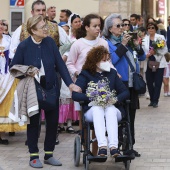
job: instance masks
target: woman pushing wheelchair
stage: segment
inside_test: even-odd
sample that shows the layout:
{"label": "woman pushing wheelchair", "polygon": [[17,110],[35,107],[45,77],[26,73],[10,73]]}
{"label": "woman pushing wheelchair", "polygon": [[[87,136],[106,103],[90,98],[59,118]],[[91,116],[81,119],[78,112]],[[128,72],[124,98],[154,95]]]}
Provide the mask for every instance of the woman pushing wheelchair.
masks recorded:
{"label": "woman pushing wheelchair", "polygon": [[[105,126],[108,134],[108,148],[109,146],[111,157],[115,157],[121,154],[118,149],[118,123],[125,115],[119,110],[122,110],[120,103],[129,97],[129,92],[118,76],[115,69],[111,68],[110,62],[110,56],[108,50],[103,46],[99,46],[91,49],[87,55],[87,58],[82,70],[77,79],[76,84],[82,89],[82,93],[73,92],[72,96],[73,100],[78,101],[85,101],[82,107],[86,121],[93,122],[96,136],[98,143],[99,150],[97,155],[103,156],[107,155],[107,140],[105,134]],[[115,107],[116,104],[119,107]]]}

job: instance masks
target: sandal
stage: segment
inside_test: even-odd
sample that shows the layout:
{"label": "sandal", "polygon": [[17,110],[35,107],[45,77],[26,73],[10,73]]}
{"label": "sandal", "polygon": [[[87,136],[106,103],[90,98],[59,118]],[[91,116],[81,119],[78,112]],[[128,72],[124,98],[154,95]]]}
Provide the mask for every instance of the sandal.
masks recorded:
{"label": "sandal", "polygon": [[67,127],[66,131],[67,133],[71,133],[71,134],[75,133],[75,130],[71,127],[73,126],[68,126],[70,127]]}

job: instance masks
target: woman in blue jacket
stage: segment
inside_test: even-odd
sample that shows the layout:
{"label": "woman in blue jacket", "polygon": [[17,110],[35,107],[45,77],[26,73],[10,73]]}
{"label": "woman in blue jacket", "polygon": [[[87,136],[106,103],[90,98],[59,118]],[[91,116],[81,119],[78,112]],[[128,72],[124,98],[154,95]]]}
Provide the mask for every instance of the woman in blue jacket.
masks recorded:
{"label": "woman in blue jacket", "polygon": [[[110,50],[112,63],[114,65],[118,72],[121,76],[121,78],[124,83],[129,89],[130,93],[130,97],[131,103],[129,113],[130,113],[131,127],[132,140],[132,144],[135,144],[134,123],[135,119],[136,109],[139,109],[139,104],[138,93],[134,90],[132,81],[133,77],[133,73],[130,68],[129,63],[130,62],[133,66],[134,67],[136,72],[139,73],[140,71],[139,62],[137,61],[141,61],[145,60],[146,56],[143,50],[139,44],[135,49],[128,46],[128,42],[130,41],[132,37],[127,33],[126,33],[122,35],[123,31],[124,24],[123,23],[120,15],[118,14],[111,14],[106,18],[104,27],[103,31],[103,35],[106,39],[108,43],[109,47],[109,52]],[[134,150],[133,150],[136,156],[141,156]]]}
{"label": "woman in blue jacket", "polygon": [[116,103],[122,102],[123,101],[129,97],[129,93],[127,88],[126,87],[122,82],[118,76],[116,71],[115,70],[111,68],[110,61],[109,63],[110,58],[108,50],[103,46],[99,46],[91,49],[88,54],[87,57],[86,61],[82,69],[82,72],[80,73],[76,82],[76,86],[77,85],[82,89],[82,93],[73,92],[72,98],[76,101],[84,101],[83,110],[85,112],[85,116],[86,120],[94,123],[94,127],[99,149],[98,155],[102,156],[107,155],[107,141],[105,135],[105,118],[106,120],[106,126],[108,134],[108,138],[110,151],[110,154],[114,157],[118,156],[120,154],[118,150],[117,151],[118,145],[118,121],[120,121],[124,115],[121,114],[120,110],[121,108],[117,109],[114,105],[107,105],[106,108],[102,107],[100,104],[96,106],[95,104],[91,106],[87,105],[90,103],[89,97],[87,97],[86,91],[88,87],[88,82],[92,81],[97,84],[99,80],[102,80],[107,78],[109,86],[110,91],[115,90],[116,92]]}

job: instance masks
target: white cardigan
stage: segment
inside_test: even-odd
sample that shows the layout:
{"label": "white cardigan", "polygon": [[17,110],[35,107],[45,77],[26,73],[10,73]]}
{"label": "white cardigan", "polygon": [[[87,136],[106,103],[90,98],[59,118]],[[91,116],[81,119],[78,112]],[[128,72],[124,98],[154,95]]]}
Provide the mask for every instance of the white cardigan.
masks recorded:
{"label": "white cardigan", "polygon": [[[167,45],[165,45],[165,47],[161,49],[158,50],[159,55],[154,54],[156,55],[154,55],[156,59],[156,61],[160,62],[159,68],[163,68],[167,67],[167,63],[165,59],[164,54],[166,54],[168,52]],[[144,39],[142,41],[142,47],[146,55],[149,53],[150,41],[150,36],[148,35],[146,35]],[[163,35],[157,34],[156,32],[154,39],[156,42],[157,38],[161,38],[162,39],[166,42],[166,41]],[[144,62],[144,72],[146,72],[148,59],[147,57],[146,60]]]}

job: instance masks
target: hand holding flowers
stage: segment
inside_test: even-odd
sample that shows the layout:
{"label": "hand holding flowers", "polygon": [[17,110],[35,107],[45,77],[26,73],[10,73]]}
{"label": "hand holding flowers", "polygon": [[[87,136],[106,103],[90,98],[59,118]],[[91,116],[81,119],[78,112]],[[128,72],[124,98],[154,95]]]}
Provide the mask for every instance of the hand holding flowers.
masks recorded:
{"label": "hand holding flowers", "polygon": [[158,51],[159,50],[165,47],[166,43],[164,42],[166,41],[161,38],[159,38],[155,41],[152,41],[152,47],[150,47],[150,50],[156,51],[154,52],[158,55],[159,54]]}
{"label": "hand holding flowers", "polygon": [[86,94],[88,98],[89,96],[90,101],[91,101],[88,106],[101,106],[105,108],[108,106],[115,104],[117,102],[116,93],[113,89],[113,91],[110,91],[109,84],[109,82],[107,78],[103,78],[105,79],[100,80],[96,83],[95,83],[92,81],[91,80],[88,84],[88,86],[86,90]]}

